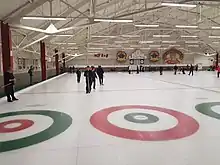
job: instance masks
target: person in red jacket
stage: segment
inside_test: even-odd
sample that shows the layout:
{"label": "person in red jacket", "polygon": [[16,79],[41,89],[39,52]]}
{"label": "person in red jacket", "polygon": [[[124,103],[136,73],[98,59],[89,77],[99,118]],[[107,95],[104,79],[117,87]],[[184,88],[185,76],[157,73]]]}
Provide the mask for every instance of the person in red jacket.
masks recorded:
{"label": "person in red jacket", "polygon": [[217,76],[219,79],[220,71],[220,66],[218,66],[217,69]]}

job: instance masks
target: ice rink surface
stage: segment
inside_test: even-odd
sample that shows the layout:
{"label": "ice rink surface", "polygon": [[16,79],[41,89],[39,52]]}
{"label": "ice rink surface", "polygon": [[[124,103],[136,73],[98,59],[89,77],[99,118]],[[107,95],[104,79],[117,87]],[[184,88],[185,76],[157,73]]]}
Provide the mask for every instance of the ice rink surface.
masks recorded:
{"label": "ice rink surface", "polygon": [[66,74],[55,79],[19,92],[17,95],[20,101],[11,103],[7,103],[4,98],[0,100],[0,165],[7,165],[115,165],[208,165],[219,165],[220,159],[220,116],[220,79],[216,78],[215,72],[199,72],[192,76],[179,74],[175,75],[171,72],[165,72],[161,77],[158,72],[152,73],[146,72],[141,74],[115,73],[106,73],[104,79],[104,86],[99,86],[97,80],[97,88],[87,95],[85,91],[84,76],[80,84],[76,84],[76,76],[73,74]]}

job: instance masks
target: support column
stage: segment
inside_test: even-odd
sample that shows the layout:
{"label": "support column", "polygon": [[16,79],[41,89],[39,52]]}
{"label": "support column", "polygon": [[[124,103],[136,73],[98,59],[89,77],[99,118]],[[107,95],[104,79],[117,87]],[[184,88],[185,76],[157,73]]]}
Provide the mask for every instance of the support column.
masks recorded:
{"label": "support column", "polygon": [[11,33],[9,25],[4,23],[4,22],[1,21],[1,34],[2,50],[2,60],[3,68],[3,72],[6,72],[10,67],[13,71],[13,63],[12,46]]}
{"label": "support column", "polygon": [[59,70],[60,72],[59,65],[59,58],[58,51],[59,50],[55,49],[55,61],[56,71],[56,75],[59,75]]}
{"label": "support column", "polygon": [[46,56],[45,43],[41,41],[40,44],[41,59],[41,73],[42,81],[46,80]]}
{"label": "support column", "polygon": [[65,53],[62,53],[62,57],[63,65],[63,70],[65,73],[66,69],[66,64],[65,57]]}
{"label": "support column", "polygon": [[216,58],[216,62],[215,67],[217,68],[218,67],[219,59],[219,53],[217,51]]}

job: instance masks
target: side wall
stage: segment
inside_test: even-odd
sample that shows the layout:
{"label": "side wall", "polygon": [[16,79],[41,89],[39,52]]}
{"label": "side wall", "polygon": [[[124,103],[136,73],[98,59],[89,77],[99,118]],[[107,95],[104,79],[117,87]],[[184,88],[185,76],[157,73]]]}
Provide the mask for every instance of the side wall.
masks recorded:
{"label": "side wall", "polygon": [[[82,66],[89,65],[129,65],[129,60],[128,60],[124,63],[119,63],[116,59],[116,55],[119,50],[113,51],[108,51],[103,54],[108,54],[108,58],[104,57],[94,57],[94,55],[82,56],[76,58],[71,61],[67,62],[67,65],[70,66],[75,65],[73,66],[80,65],[84,65]],[[185,54],[184,56],[183,63],[185,64],[189,64],[194,63],[194,56],[190,54]],[[147,65],[152,65],[156,64],[156,65],[160,64],[164,64],[163,60],[161,57],[160,60],[156,62],[151,62],[147,59],[146,59],[144,64]],[[149,58],[149,55],[150,51],[146,50],[144,50],[140,51],[148,58]],[[135,52],[135,50],[127,50],[129,51],[125,51],[128,56],[132,55],[133,52]],[[162,54],[165,52],[163,51],[158,52],[161,54]]]}

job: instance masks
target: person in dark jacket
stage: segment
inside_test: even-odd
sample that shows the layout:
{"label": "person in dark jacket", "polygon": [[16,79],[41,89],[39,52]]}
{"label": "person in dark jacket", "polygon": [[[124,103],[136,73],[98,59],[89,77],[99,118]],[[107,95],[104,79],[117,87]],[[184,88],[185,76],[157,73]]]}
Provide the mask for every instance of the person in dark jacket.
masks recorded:
{"label": "person in dark jacket", "polygon": [[159,69],[160,69],[160,75],[163,75],[163,67],[161,65]]}
{"label": "person in dark jacket", "polygon": [[7,97],[7,101],[10,102],[18,100],[14,95],[14,88],[15,82],[15,78],[14,76],[11,68],[9,68],[4,74],[4,81],[5,93]]}
{"label": "person in dark jacket", "polygon": [[81,72],[79,68],[76,70],[77,79],[77,83],[80,83],[81,77]]}
{"label": "person in dark jacket", "polygon": [[185,67],[182,67],[182,73],[185,74]]}
{"label": "person in dark jacket", "polygon": [[176,75],[178,68],[176,64],[174,67],[174,75]]}
{"label": "person in dark jacket", "polygon": [[100,85],[104,85],[103,79],[104,75],[104,71],[102,67],[100,66],[98,66],[97,70],[97,74],[99,78],[99,81]]}
{"label": "person in dark jacket", "polygon": [[33,83],[33,70],[34,70],[33,66],[30,66],[30,70],[29,68],[28,72],[30,79],[30,85],[34,84]]}
{"label": "person in dark jacket", "polygon": [[89,66],[87,66],[85,73],[84,71],[84,76],[86,79],[86,92],[87,94],[91,92],[92,77],[92,72]]}
{"label": "person in dark jacket", "polygon": [[97,75],[96,74],[96,70],[94,66],[92,66],[92,82],[91,86],[93,83],[93,89],[96,89],[96,81]]}
{"label": "person in dark jacket", "polygon": [[189,69],[190,69],[189,75],[191,75],[191,73],[193,77],[194,66],[191,64]]}

